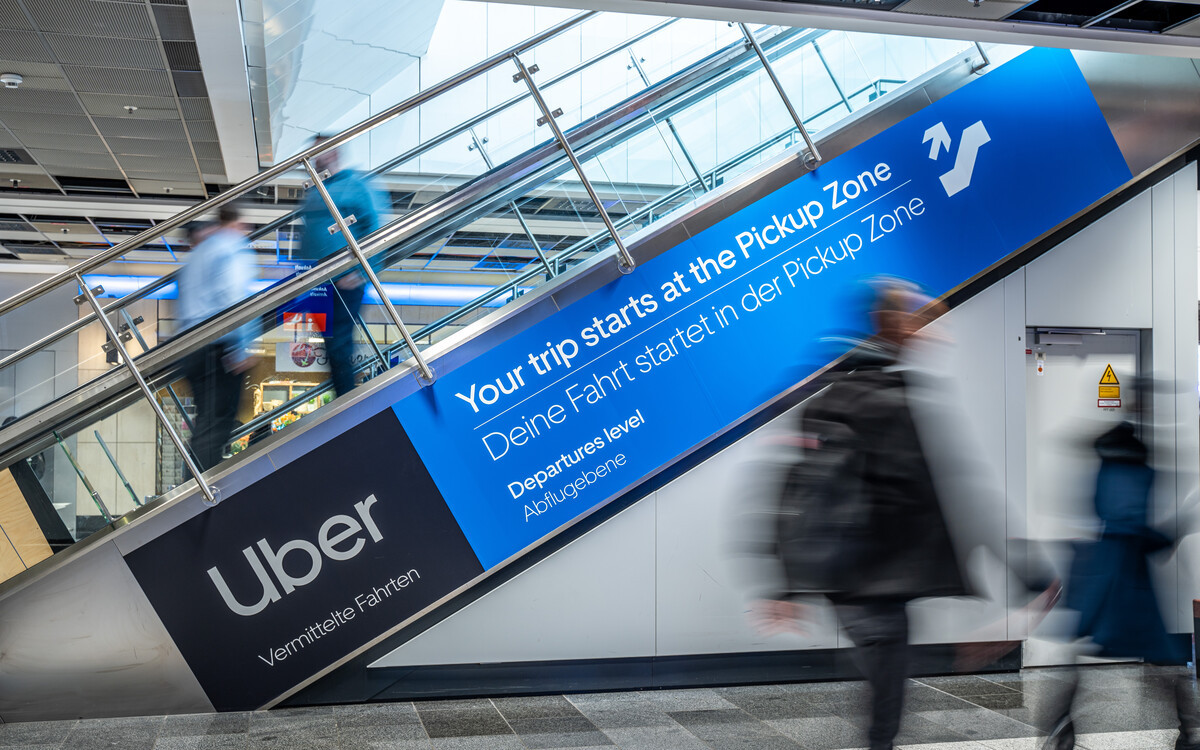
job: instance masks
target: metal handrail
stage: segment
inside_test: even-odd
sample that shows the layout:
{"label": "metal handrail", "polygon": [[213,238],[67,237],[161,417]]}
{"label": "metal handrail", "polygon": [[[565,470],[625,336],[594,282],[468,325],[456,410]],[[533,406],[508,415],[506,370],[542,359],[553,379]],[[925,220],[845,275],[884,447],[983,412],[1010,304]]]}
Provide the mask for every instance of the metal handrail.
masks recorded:
{"label": "metal handrail", "polygon": [[[526,92],[506,100],[422,143],[366,173],[372,176],[377,176],[413,159],[468,131],[473,127],[531,97],[530,92]],[[616,45],[558,74],[542,85],[543,89],[552,86],[622,51],[677,22],[680,19],[669,19],[651,27]],[[0,371],[96,321],[95,312],[89,312],[62,328],[1,359]],[[115,312],[142,299],[175,281],[179,272],[177,269],[103,307],[106,314]],[[277,218],[250,233],[247,239],[254,241],[296,220],[301,212],[297,209]],[[0,304],[0,316],[6,310]]]}
{"label": "metal handrail", "polygon": [[110,248],[16,294],[0,303],[0,316],[74,279],[75,275],[87,273],[204,214],[281,175],[320,154],[338,147],[361,134],[369,131],[472,79],[508,62],[514,54],[526,51],[571,29],[599,13],[599,11],[587,11],[576,15],[485,60],[327,139],[242,182],[226,191],[179,213]]}
{"label": "metal handrail", "polygon": [[[442,317],[423,326],[411,334],[413,339],[419,339],[433,334],[486,305],[543,275],[541,268],[531,261],[530,267],[502,284],[496,286]],[[251,419],[231,434],[231,442],[256,432],[278,417],[332,389],[332,380],[325,380],[316,386]],[[699,176],[703,188],[705,180],[711,181],[724,172],[743,163],[790,137],[797,130],[789,128],[736,155]],[[661,206],[669,204],[689,190],[696,181],[688,181],[668,193],[615,221],[618,228],[624,228],[653,213]],[[568,260],[603,242],[609,234],[606,229],[574,242],[555,256],[556,263]],[[907,81],[889,78],[879,78],[847,95],[851,99],[876,88],[881,84],[903,84]],[[401,340],[381,350],[384,358],[389,361],[400,354],[408,345]],[[813,121],[844,105],[839,101],[809,116],[808,120]],[[374,369],[374,363],[364,362],[354,369],[357,375]]]}
{"label": "metal handrail", "polygon": [[[446,216],[462,216],[461,210],[509,200],[508,195],[524,189],[528,183],[546,179],[566,161],[556,140],[541,144],[490,173],[465,184],[462,189],[422,207],[362,239],[362,250],[367,258],[403,242],[410,246],[423,239],[424,234],[443,230]],[[604,146],[605,141],[641,119],[631,114],[645,111],[657,101],[675,98],[685,107],[695,97],[708,96],[708,89],[697,90],[697,80],[713,84],[731,76],[742,76],[755,56],[740,45],[732,45],[713,53],[690,68],[673,75],[627,99],[622,105],[572,128],[572,139],[582,144],[583,154]],[[275,284],[136,359],[143,370],[159,378],[171,364],[198,344],[223,335],[325,281],[358,267],[353,252],[343,251],[326,258],[307,272]],[[14,447],[31,445],[33,431],[43,431],[51,424],[62,424],[74,418],[55,414],[47,404],[17,423],[5,429],[13,436],[0,441],[0,465],[12,458]],[[63,396],[59,410],[74,412],[93,408],[99,398],[117,398],[112,389],[126,387],[119,371],[112,371],[79,388],[68,403]],[[765,43],[801,45],[825,32],[781,29]]]}

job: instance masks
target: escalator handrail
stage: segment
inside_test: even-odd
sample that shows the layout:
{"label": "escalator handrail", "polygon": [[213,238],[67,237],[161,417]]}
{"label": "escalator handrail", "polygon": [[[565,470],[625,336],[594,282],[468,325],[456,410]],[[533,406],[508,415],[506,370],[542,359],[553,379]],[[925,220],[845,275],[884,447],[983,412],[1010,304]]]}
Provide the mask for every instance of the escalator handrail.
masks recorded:
{"label": "escalator handrail", "polygon": [[[531,94],[527,92],[496,105],[424,142],[395,158],[369,171],[368,175],[377,176],[415,158],[461,134],[483,121],[529,98]],[[678,21],[680,19],[667,19],[600,53],[560,73],[542,85],[546,89],[624,50]],[[64,327],[0,359],[0,370],[5,369],[65,337],[82,329],[97,320],[95,312],[89,312]],[[112,314],[173,283],[179,273],[177,269],[114,301],[104,308],[105,314]],[[300,212],[299,208],[275,219],[252,232],[247,238],[252,241],[295,221]],[[0,316],[5,312],[0,305]],[[79,272],[73,269],[71,274]]]}
{"label": "escalator handrail", "polygon": [[[134,359],[149,380],[161,379],[165,370],[187,353],[288,302],[312,288],[357,266],[357,259],[348,249],[322,260],[310,270],[273,285]],[[480,195],[495,185],[507,190],[521,190],[525,182],[566,161],[557,141],[549,140],[415,211],[400,218],[360,240],[361,250],[368,257],[414,239],[437,224],[436,216],[459,215],[468,206],[481,204]],[[692,78],[699,77],[708,82],[739,74],[757,57],[736,42],[636,94],[610,110],[585,121],[568,131],[585,140],[598,137],[595,133],[618,132],[637,119],[630,114],[647,111],[656,101],[692,95],[698,90]],[[132,377],[123,369],[113,370],[44,406],[0,431],[0,467],[42,448],[36,442],[53,424],[56,428],[74,419],[76,412],[88,412],[105,393],[132,385]],[[826,32],[775,27],[775,35],[762,41],[767,48],[790,41],[800,47]],[[585,144],[578,153],[585,155],[594,144]]]}
{"label": "escalator handrail", "polygon": [[587,11],[575,15],[426,89],[383,111],[333,136],[298,153],[217,195],[151,227],[0,302],[0,316],[65,284],[74,282],[75,275],[88,273],[192,220],[196,219],[302,164],[304,160],[311,159],[383,124],[509,61],[513,55],[526,51],[575,27],[599,13],[599,11]]}

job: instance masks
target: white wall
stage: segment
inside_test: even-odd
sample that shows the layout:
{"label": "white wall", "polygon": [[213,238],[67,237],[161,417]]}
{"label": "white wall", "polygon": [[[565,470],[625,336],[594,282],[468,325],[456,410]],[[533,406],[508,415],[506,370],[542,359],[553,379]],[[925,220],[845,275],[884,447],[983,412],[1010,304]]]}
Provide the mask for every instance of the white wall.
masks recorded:
{"label": "white wall", "polygon": [[[1162,476],[1158,508],[1164,515],[1196,496],[1198,460],[1197,357],[1197,210],[1195,165],[1191,165],[958,307],[936,324],[936,333],[954,346],[935,346],[929,354],[947,378],[946,400],[966,417],[958,438],[977,459],[971,473],[991,489],[984,508],[971,509],[995,519],[979,542],[1004,550],[1004,538],[1034,535],[1026,526],[1025,327],[1041,325],[1150,328],[1155,377],[1181,384],[1174,396],[1155,400],[1156,449]],[[739,473],[755,435],[732,446],[603,525],[376,662],[373,667],[688,654],[825,647],[841,643],[829,615],[806,636],[760,637],[747,623],[748,593],[729,553],[729,527],[744,493]],[[987,553],[979,550],[971,561],[992,600],[925,602],[912,607],[916,642],[938,642],[1024,638],[1024,623],[1003,619],[1010,583]],[[1190,598],[1200,594],[1193,576],[1199,551],[1193,539],[1166,567],[1175,629],[1190,629]]]}

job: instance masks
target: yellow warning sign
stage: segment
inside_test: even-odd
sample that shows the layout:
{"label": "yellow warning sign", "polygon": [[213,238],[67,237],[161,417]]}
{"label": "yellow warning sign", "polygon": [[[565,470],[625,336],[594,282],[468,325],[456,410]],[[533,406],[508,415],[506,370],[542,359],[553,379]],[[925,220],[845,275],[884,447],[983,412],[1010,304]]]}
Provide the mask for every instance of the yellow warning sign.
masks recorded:
{"label": "yellow warning sign", "polygon": [[1098,389],[1098,407],[1103,408],[1118,408],[1121,406],[1120,395],[1120,386],[1119,381],[1111,365],[1112,364],[1108,364],[1099,382]]}

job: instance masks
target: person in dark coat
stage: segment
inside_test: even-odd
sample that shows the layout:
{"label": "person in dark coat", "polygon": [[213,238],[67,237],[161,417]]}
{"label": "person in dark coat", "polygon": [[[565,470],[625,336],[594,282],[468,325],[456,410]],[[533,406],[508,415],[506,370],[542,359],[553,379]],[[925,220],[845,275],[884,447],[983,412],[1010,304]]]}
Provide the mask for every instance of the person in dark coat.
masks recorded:
{"label": "person in dark coat", "polygon": [[[1135,426],[1124,421],[1096,439],[1094,447],[1101,460],[1094,497],[1095,511],[1104,528],[1097,541],[1077,543],[1069,577],[1065,605],[1079,613],[1078,637],[1091,639],[1103,656],[1134,657],[1155,664],[1183,664],[1188,656],[1169,634],[1162,617],[1150,569],[1150,556],[1173,547],[1173,540],[1149,525],[1149,506],[1155,473],[1147,462],[1147,447],[1136,435]],[[1200,750],[1200,718],[1186,677],[1180,674],[1172,688],[1181,727],[1175,750]],[[1075,746],[1075,730],[1070,711],[1075,692],[1074,682],[1056,712],[1060,714],[1044,747],[1048,750],[1069,750]]]}
{"label": "person in dark coat", "polygon": [[[805,606],[794,599],[794,594],[817,591],[833,604],[840,623],[856,647],[856,661],[870,687],[872,699],[868,736],[870,750],[892,750],[900,725],[909,660],[907,603],[918,598],[965,595],[968,591],[907,399],[908,386],[899,359],[905,344],[931,317],[923,308],[928,299],[906,282],[891,279],[875,282],[871,318],[876,334],[852,353],[830,387],[806,406],[798,433],[815,443],[805,447],[806,461],[820,463],[819,451],[834,448],[834,434],[853,435],[855,476],[846,490],[824,486],[815,494],[834,497],[838,519],[827,524],[830,534],[809,532],[809,538],[779,537],[777,552],[787,580],[786,591],[758,606],[760,625],[766,630],[784,630],[806,615]],[[847,504],[861,505],[856,521],[845,523]],[[800,487],[785,488],[784,493],[804,490]]]}

